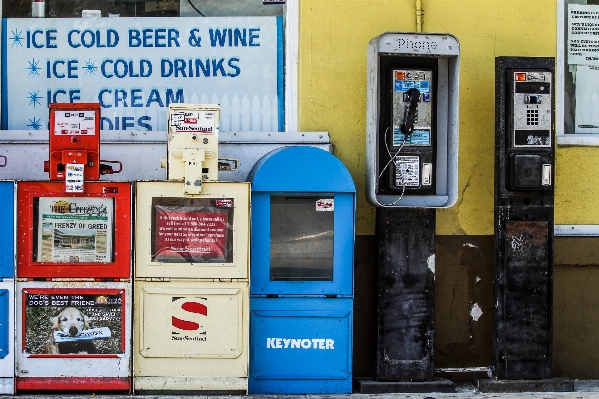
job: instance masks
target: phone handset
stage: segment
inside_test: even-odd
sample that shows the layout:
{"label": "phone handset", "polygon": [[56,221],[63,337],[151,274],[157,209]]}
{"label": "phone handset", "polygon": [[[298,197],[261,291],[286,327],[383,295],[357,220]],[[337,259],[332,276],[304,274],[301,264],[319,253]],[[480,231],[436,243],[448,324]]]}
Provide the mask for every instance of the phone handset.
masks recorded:
{"label": "phone handset", "polygon": [[400,129],[404,135],[411,135],[414,129],[414,125],[417,121],[418,115],[418,104],[420,97],[420,91],[414,88],[410,88],[406,93],[406,96],[408,99],[409,104],[406,106],[406,110],[403,121],[400,126]]}

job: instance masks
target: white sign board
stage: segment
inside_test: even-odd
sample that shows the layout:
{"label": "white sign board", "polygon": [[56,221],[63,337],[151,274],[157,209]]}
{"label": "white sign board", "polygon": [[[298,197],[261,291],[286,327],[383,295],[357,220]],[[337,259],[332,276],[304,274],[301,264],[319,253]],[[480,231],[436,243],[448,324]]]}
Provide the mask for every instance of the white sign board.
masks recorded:
{"label": "white sign board", "polygon": [[575,113],[575,133],[599,133],[599,114],[597,111],[599,100],[599,67],[593,66],[579,65],[577,68],[577,82],[575,95],[576,104]]}
{"label": "white sign board", "polygon": [[568,55],[567,60],[568,64],[589,65],[599,65],[599,6],[593,5],[568,4],[568,41],[567,45]]}
{"label": "white sign board", "polygon": [[166,109],[170,103],[221,104],[220,129],[226,131],[283,131],[282,54],[282,38],[281,17],[189,18],[87,18],[65,19],[9,19],[5,21],[3,69],[5,76],[3,80],[2,129],[28,130],[48,129],[48,104],[52,102],[73,103],[90,102],[101,104],[101,130],[167,130]]}

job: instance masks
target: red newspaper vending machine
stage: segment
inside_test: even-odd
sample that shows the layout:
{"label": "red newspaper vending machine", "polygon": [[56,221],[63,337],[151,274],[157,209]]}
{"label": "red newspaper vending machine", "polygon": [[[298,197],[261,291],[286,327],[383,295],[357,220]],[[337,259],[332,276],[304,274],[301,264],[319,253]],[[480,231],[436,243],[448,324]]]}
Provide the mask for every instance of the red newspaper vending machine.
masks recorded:
{"label": "red newspaper vending machine", "polygon": [[52,181],[38,182],[19,182],[17,186],[17,328],[16,390],[84,390],[129,391],[131,386],[131,183],[98,181],[101,174],[118,173],[100,159],[100,108],[98,104],[50,104],[49,159],[44,166]]}

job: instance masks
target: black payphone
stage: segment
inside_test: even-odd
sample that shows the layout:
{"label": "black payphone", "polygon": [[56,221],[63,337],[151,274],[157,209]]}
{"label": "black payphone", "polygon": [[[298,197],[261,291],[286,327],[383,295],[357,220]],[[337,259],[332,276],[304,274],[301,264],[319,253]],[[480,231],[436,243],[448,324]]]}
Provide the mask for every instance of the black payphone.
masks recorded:
{"label": "black payphone", "polygon": [[[387,119],[387,123],[379,123],[379,134],[385,138],[379,141],[379,153],[383,154],[379,159],[379,171],[381,179],[385,184],[379,181],[380,193],[391,194],[395,192],[415,194],[434,194],[434,165],[436,137],[436,88],[437,62],[433,59],[419,59],[402,57],[383,60],[384,75],[384,79],[381,83],[384,88],[381,92],[380,121]],[[408,64],[412,68],[405,68]]]}
{"label": "black payphone", "polygon": [[516,191],[531,190],[552,191],[553,147],[552,131],[553,113],[553,92],[552,88],[553,76],[552,70],[508,68],[506,72],[506,101],[508,106],[506,110],[507,134],[505,146],[507,158],[506,168],[508,180],[506,190]]}
{"label": "black payphone", "polygon": [[[497,57],[496,62],[496,125],[495,167],[495,279],[494,380],[478,380],[480,390],[496,392],[502,386],[510,392],[520,390],[569,390],[551,380],[552,346],[552,304],[553,286],[554,164],[554,59],[547,57]],[[526,380],[535,380],[527,385]]]}

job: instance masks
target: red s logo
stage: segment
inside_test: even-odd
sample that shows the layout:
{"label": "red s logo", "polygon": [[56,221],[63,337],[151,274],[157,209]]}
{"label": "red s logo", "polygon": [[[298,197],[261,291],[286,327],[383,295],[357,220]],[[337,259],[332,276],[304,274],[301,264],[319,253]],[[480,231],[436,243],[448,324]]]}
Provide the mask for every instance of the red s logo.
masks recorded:
{"label": "red s logo", "polygon": [[[181,304],[180,308],[187,312],[198,314],[205,316],[207,316],[208,311],[206,305],[196,302],[186,301]],[[184,320],[174,316],[172,316],[172,326],[182,330],[190,331],[194,331],[200,329],[200,324],[192,321]],[[173,298],[173,301],[178,301],[186,298]]]}

